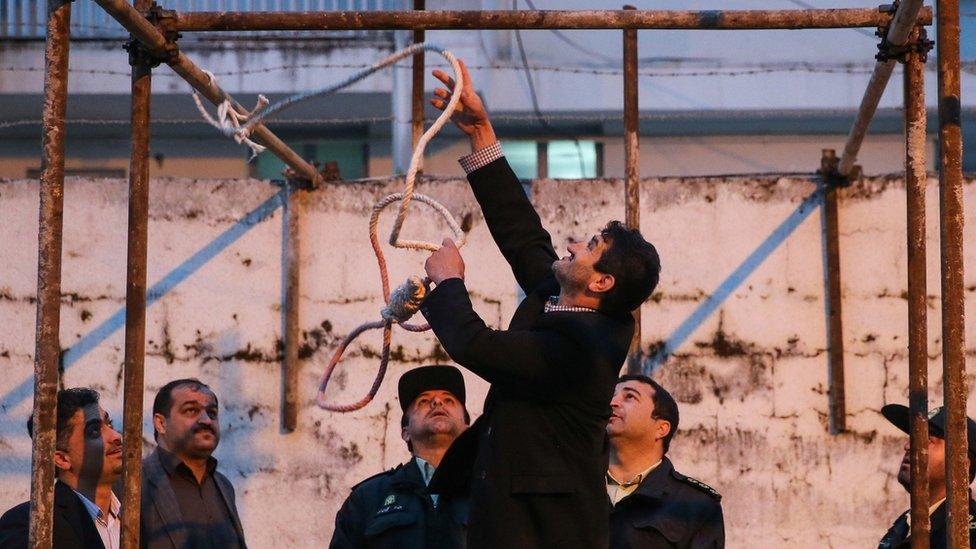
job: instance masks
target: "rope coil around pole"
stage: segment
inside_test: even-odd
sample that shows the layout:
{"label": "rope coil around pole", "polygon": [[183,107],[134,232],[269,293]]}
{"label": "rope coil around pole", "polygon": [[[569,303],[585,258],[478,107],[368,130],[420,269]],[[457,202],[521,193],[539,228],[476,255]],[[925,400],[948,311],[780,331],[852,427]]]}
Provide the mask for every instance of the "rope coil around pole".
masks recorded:
{"label": "rope coil around pole", "polygon": [[[431,329],[428,324],[411,324],[407,322],[418,310],[428,291],[429,280],[413,276],[391,294],[387,264],[377,234],[377,229],[380,213],[391,204],[400,203],[388,242],[394,248],[435,251],[441,248],[439,244],[399,238],[411,203],[414,199],[429,206],[446,221],[459,248],[465,244],[465,234],[452,214],[441,204],[431,197],[414,192],[419,165],[428,142],[438,133],[449,120],[460,99],[463,77],[458,61],[453,54],[437,46],[422,43],[413,45],[395,53],[339,83],[322,89],[296,94],[268,107],[262,95],[253,113],[241,113],[227,100],[218,108],[219,120],[214,120],[197,99],[197,104],[205,120],[229,137],[252,148],[254,155],[258,152],[249,139],[251,130],[268,117],[302,101],[333,93],[422,50],[438,53],[451,64],[454,74],[455,86],[447,106],[420,138],[413,153],[405,179],[404,191],[386,196],[374,205],[369,223],[370,240],[379,268],[385,306],[381,312],[381,320],[364,323],[353,330],[340,342],[322,376],[315,401],[317,406],[333,412],[351,412],[362,408],[375,397],[385,376],[389,360],[393,325],[397,324],[408,331],[421,332]],[[325,402],[325,393],[331,378],[347,346],[365,331],[383,328],[383,344],[379,369],[368,393],[358,401],[344,405]]]}

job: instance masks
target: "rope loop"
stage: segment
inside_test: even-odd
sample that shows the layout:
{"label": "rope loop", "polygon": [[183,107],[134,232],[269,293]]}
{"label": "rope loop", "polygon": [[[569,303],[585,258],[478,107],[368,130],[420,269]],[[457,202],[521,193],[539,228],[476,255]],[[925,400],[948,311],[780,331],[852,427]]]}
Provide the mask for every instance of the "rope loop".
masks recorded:
{"label": "rope loop", "polygon": [[[391,204],[399,203],[388,243],[395,248],[432,251],[440,249],[440,244],[400,238],[410,203],[414,200],[428,205],[446,221],[459,248],[465,244],[465,234],[452,214],[441,204],[429,196],[415,193],[416,178],[427,145],[449,120],[459,102],[464,82],[459,63],[452,53],[432,44],[418,43],[394,53],[371,66],[336,84],[320,89],[296,94],[271,105],[264,95],[260,95],[255,108],[249,113],[228,98],[218,105],[216,120],[206,111],[196,91],[191,90],[198,109],[205,120],[224,134],[252,150],[251,160],[266,148],[248,139],[252,131],[267,118],[302,101],[334,93],[382,69],[422,51],[430,51],[441,55],[449,62],[454,73],[455,86],[448,104],[432,125],[421,136],[413,152],[405,179],[404,191],[386,196],[374,205],[369,224],[370,241],[379,267],[385,306],[380,313],[382,320],[362,324],[345,337],[335,351],[322,377],[315,402],[322,409],[339,412],[349,412],[362,408],[374,398],[384,378],[389,359],[393,325],[397,324],[408,331],[421,332],[431,329],[427,324],[414,325],[405,323],[418,311],[428,291],[428,281],[417,276],[411,277],[391,295],[387,265],[377,235],[377,226],[380,213]],[[324,396],[332,375],[347,346],[364,331],[383,328],[383,348],[379,369],[368,394],[354,404],[340,405],[327,403]],[[207,71],[212,86],[216,86],[216,77]]]}

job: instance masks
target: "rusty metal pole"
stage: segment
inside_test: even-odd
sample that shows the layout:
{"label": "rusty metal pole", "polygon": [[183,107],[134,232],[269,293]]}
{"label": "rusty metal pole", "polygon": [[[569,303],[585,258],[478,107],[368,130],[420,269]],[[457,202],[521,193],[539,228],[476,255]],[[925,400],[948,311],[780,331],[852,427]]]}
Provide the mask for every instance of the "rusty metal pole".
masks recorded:
{"label": "rusty metal pole", "polygon": [[285,182],[285,193],[283,218],[284,240],[282,244],[282,251],[284,255],[284,319],[283,326],[284,354],[282,366],[282,393],[281,430],[287,434],[296,431],[300,395],[298,386],[300,363],[299,351],[301,343],[300,316],[300,285],[301,229],[303,213],[303,200],[305,191],[301,189],[299,182],[290,179]]}
{"label": "rusty metal pole", "polygon": [[[624,29],[623,35],[624,142],[625,148],[625,222],[628,228],[640,229],[640,201],[639,138],[638,67],[638,37],[636,29]],[[634,310],[635,328],[626,368],[629,373],[641,373],[641,308]],[[623,10],[637,10],[634,6],[626,5]]]}
{"label": "rusty metal pole", "polygon": [[[427,30],[442,29],[457,30],[530,29],[686,29],[718,30],[834,28],[876,27],[889,22],[889,15],[874,8],[850,8],[844,9],[786,10],[714,10],[708,11],[608,10],[566,11],[557,10],[459,11],[382,11],[274,12],[188,12],[179,14],[176,26],[177,31],[332,30]],[[931,9],[922,10],[921,24],[930,24],[932,15]],[[921,4],[921,0],[908,2]]]}
{"label": "rusty metal pole", "polygon": [[[126,302],[123,386],[123,490],[121,502],[124,510],[121,528],[121,548],[126,549],[138,549],[140,545],[141,483],[145,342],[149,188],[149,160],[151,84],[151,64],[134,38],[129,44],[131,72],[131,154],[130,158],[126,284]],[[135,8],[148,11],[152,0],[135,0]]]}
{"label": "rusty metal pole", "polygon": [[[928,388],[926,250],[926,216],[925,199],[927,179],[926,162],[926,112],[924,86],[924,55],[913,52],[906,55],[904,67],[904,97],[905,113],[907,229],[909,394],[910,420],[911,512],[911,541],[913,549],[928,549],[930,532],[928,469]],[[912,39],[919,39],[916,32]]]}
{"label": "rusty metal pole", "polygon": [[60,309],[63,212],[65,120],[67,94],[70,16],[71,2],[67,0],[49,0],[46,30],[42,170],[39,189],[38,267],[34,377],[32,464],[29,540],[31,548],[48,549],[52,547],[55,470],[53,459],[56,443],[56,423],[60,346]]}
{"label": "rusty metal pole", "polygon": [[[412,63],[412,148],[415,149],[424,131],[424,106],[425,50],[420,50],[413,56]],[[425,30],[413,30],[413,44],[423,43],[425,39]],[[425,8],[425,0],[414,0],[414,10],[422,12]],[[423,157],[418,167],[418,174],[423,171]]]}
{"label": "rusty metal pole", "polygon": [[[828,413],[829,433],[838,434],[846,431],[846,396],[842,304],[842,289],[840,259],[839,213],[839,189],[836,181],[826,177],[823,184],[824,200],[822,215],[822,236],[823,242],[828,338]],[[823,150],[821,162],[821,174],[828,174],[834,171],[839,160],[832,149]]]}
{"label": "rusty metal pole", "polygon": [[962,166],[960,63],[960,17],[958,0],[937,0],[939,138],[940,142],[940,207],[942,318],[944,401],[946,409],[946,472],[949,548],[969,548],[968,471],[968,456],[966,407],[967,389],[965,376],[964,269],[963,240],[964,220]]}

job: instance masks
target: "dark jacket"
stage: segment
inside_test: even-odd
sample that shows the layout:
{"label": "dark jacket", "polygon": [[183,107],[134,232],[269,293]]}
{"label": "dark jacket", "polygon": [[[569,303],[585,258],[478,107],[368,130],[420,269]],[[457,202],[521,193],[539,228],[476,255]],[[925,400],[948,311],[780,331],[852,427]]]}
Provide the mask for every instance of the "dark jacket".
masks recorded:
{"label": "dark jacket", "polygon": [[411,460],[390,470],[371,477],[356,485],[336,516],[336,523],[330,549],[464,549],[468,510],[467,500],[441,495],[435,508],[421,477],[420,471],[415,461]]}
{"label": "dark jacket", "polygon": [[[879,549],[911,549],[910,529],[908,523],[910,510],[901,514],[879,543]],[[929,543],[930,549],[944,549],[948,547],[946,522],[947,514],[947,502],[944,501],[930,517],[930,539]],[[970,498],[969,505],[969,515],[968,520],[969,526],[970,548],[976,549],[976,503]]]}
{"label": "dark jacket", "polygon": [[597,549],[609,545],[609,522],[604,475],[608,464],[605,428],[610,412],[609,402],[635,328],[631,314],[611,315],[594,312],[543,312],[544,303],[560,290],[550,268],[557,257],[549,236],[504,157],[470,174],[469,180],[496,243],[511,266],[518,283],[527,293],[506,330],[491,330],[474,311],[462,279],[445,280],[434,289],[420,308],[447,353],[459,364],[491,383],[483,414],[449,449],[431,481],[432,493],[464,493],[470,488],[471,508],[467,547],[495,549],[549,547]]}
{"label": "dark jacket", "polygon": [[685,548],[689,549],[722,548],[725,544],[723,512],[720,504],[721,496],[705,484],[675,471],[671,462],[665,457],[661,464],[650,473],[633,493],[618,502],[612,509],[610,517],[611,527],[611,549],[624,549]]}
{"label": "dark jacket", "polygon": [[[182,526],[184,522],[176,497],[162,463],[157,449],[142,461],[141,523],[140,544],[142,548],[155,549],[183,549],[188,545],[187,531]],[[245,539],[236,506],[234,489],[229,480],[217,471],[213,471],[214,481],[231,515],[235,529],[243,547]]]}
{"label": "dark jacket", "polygon": [[[54,491],[53,549],[105,549],[91,516],[77,494],[68,485],[56,481]],[[28,545],[30,516],[30,502],[25,502],[10,509],[0,517],[0,549],[26,549]]]}

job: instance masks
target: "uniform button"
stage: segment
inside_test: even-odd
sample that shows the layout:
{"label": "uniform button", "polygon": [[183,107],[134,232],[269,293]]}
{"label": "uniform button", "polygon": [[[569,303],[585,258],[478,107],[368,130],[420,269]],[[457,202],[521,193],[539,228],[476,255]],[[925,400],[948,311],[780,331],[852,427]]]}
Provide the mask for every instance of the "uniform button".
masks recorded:
{"label": "uniform button", "polygon": [[478,476],[479,479],[483,481],[484,480],[486,479],[486,473],[485,471],[481,471]]}

